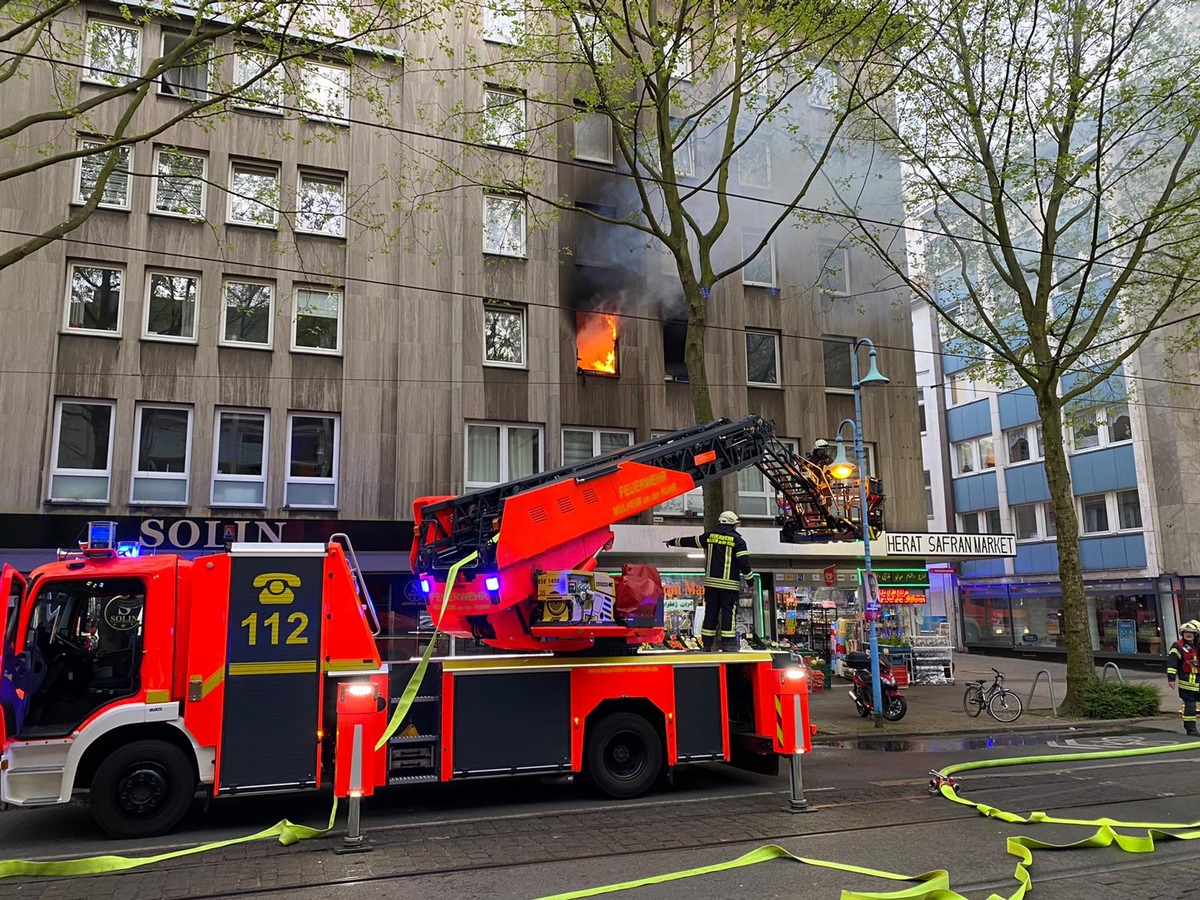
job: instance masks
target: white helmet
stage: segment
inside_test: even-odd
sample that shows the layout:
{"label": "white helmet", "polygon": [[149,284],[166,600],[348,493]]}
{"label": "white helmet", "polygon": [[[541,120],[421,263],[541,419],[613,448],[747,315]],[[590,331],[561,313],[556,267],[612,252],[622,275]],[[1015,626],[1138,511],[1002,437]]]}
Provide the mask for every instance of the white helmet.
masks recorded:
{"label": "white helmet", "polygon": [[736,525],[740,524],[740,518],[735,512],[727,510],[720,514],[718,520],[719,524],[728,525]]}
{"label": "white helmet", "polygon": [[829,442],[823,439],[817,439],[814,444],[814,448],[820,449],[829,447]]}

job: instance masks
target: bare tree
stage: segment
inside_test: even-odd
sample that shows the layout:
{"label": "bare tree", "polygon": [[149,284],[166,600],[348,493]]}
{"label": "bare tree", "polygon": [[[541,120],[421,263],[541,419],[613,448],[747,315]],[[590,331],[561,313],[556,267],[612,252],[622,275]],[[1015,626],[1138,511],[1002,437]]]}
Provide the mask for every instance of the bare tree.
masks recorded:
{"label": "bare tree", "polygon": [[924,53],[893,62],[900,100],[898,114],[864,96],[881,149],[904,162],[914,217],[924,229],[926,272],[908,275],[890,237],[844,190],[839,211],[859,239],[873,247],[941,317],[948,351],[968,361],[967,375],[1005,388],[1027,386],[1035,399],[1044,439],[1045,470],[1055,514],[1068,666],[1067,708],[1078,711],[1082,690],[1095,674],[1078,538],[1080,530],[1064,441],[1064,421],[1096,424],[1113,379],[1169,317],[1183,316],[1197,303],[1200,272],[1200,169],[1194,148],[1200,128],[1200,52],[1192,7],[1167,0],[1071,0],[1053,5],[1023,0],[935,0],[911,12],[926,41]]}
{"label": "bare tree", "polygon": [[[771,245],[779,230],[794,227],[809,195],[826,191],[821,174],[826,168],[865,185],[881,174],[846,147],[846,126],[888,87],[888,77],[864,77],[871,59],[904,42],[908,21],[886,4],[832,5],[804,0],[797,3],[711,3],[694,0],[603,3],[596,0],[549,0],[534,8],[517,0],[489,8],[482,25],[503,48],[499,53],[468,51],[467,59],[447,45],[442,56],[421,61],[439,76],[476,84],[474,93],[464,88],[462,102],[429,119],[431,127],[462,139],[458,149],[434,161],[446,184],[479,186],[529,200],[532,219],[567,212],[630,231],[629,245],[669,259],[679,278],[686,312],[685,361],[693,413],[699,423],[715,418],[705,363],[705,339],[710,309],[724,280],[745,270],[769,269]],[[559,159],[563,134],[593,127],[611,135],[616,171],[627,187],[622,205],[603,209],[581,205],[548,176],[548,162]],[[754,198],[739,196],[737,174],[763,166],[770,152],[771,187]],[[710,526],[726,503],[719,480],[704,487],[705,520]],[[740,223],[755,224],[755,239],[744,244]],[[521,84],[523,90],[506,94],[495,85]],[[502,243],[507,221],[496,222],[496,241]]]}

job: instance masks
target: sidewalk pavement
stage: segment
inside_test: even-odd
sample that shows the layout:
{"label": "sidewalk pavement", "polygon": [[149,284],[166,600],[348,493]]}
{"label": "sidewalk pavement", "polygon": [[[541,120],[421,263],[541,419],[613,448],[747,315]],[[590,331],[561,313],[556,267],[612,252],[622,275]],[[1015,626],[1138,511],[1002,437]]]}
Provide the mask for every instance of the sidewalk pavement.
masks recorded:
{"label": "sidewalk pavement", "polygon": [[[908,704],[908,711],[901,721],[876,728],[873,717],[860,718],[849,695],[849,680],[834,676],[827,682],[824,691],[810,695],[810,719],[819,729],[814,741],[821,743],[824,739],[885,734],[892,737],[956,733],[1012,731],[1076,727],[1108,727],[1129,724],[1130,720],[1103,720],[1076,718],[1060,718],[1051,714],[1050,683],[1045,674],[1034,684],[1040,671],[1049,672],[1056,703],[1061,704],[1066,692],[1066,664],[1018,657],[954,653],[954,683],[911,685],[901,691]],[[1006,724],[995,721],[985,712],[978,718],[969,718],[963,710],[963,697],[968,681],[983,680],[989,685],[994,677],[993,667],[1004,673],[1006,686],[1018,694],[1025,705],[1025,711],[1015,723]],[[1124,681],[1154,684],[1159,688],[1162,698],[1159,716],[1137,720],[1138,724],[1157,729],[1182,732],[1178,694],[1168,689],[1165,673],[1136,668],[1120,669]],[[1096,674],[1116,679],[1111,667],[1105,673],[1099,666]]]}

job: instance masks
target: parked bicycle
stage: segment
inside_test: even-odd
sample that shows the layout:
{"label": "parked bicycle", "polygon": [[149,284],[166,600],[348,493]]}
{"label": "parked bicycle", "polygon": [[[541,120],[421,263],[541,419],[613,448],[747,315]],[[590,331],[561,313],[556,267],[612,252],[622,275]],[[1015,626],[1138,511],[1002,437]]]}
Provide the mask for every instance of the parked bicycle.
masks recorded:
{"label": "parked bicycle", "polygon": [[964,710],[970,717],[978,717],[985,708],[991,716],[998,721],[1008,723],[1015,721],[1023,711],[1023,703],[1018,695],[1004,686],[1004,674],[993,668],[995,675],[992,685],[985,690],[983,680],[970,682],[963,699]]}

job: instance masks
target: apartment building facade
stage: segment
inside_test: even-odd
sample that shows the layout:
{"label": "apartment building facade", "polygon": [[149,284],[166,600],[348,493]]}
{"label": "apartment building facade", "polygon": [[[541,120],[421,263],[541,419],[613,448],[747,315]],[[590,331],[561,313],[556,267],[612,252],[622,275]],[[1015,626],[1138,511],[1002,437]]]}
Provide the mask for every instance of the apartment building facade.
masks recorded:
{"label": "apartment building facade", "polygon": [[[486,110],[499,88],[404,70],[398,55],[384,62],[396,70],[370,104],[353,90],[367,63],[296,60],[289,71],[312,82],[323,107],[298,111],[278,98],[255,95],[206,125],[185,121],[128,150],[94,214],[81,227],[0,273],[7,351],[0,401],[8,422],[0,435],[0,556],[25,570],[75,542],[86,520],[115,519],[123,538],[155,551],[197,554],[221,547],[229,524],[239,540],[319,540],[338,530],[351,535],[396,634],[419,621],[407,561],[414,498],[455,494],[584,458],[693,423],[688,383],[681,370],[681,334],[667,303],[678,295],[678,278],[640,235],[598,231],[583,215],[541,219],[526,198],[468,187],[442,191],[432,167],[412,163],[450,152],[450,144],[425,126],[422,110],[464,104]],[[875,471],[887,486],[889,528],[924,530],[915,374],[906,307],[871,257],[818,228],[782,229],[766,258],[714,288],[706,352],[716,414],[736,418],[754,411],[774,420],[780,437],[802,450],[853,415],[848,339],[872,337],[891,385],[864,396],[864,431]],[[772,524],[773,495],[756,470],[729,479],[726,495],[745,520],[769,603],[774,577],[804,581],[840,559],[848,586],[862,547],[781,545]],[[13,240],[66,219],[90,194],[98,164],[89,157],[0,184],[0,216]],[[620,188],[623,172],[601,122],[566,125],[558,158],[534,160],[545,188],[603,207]],[[122,20],[109,5],[74,7],[78,27],[106,36],[88,48],[125,47],[121,57],[80,59],[78,93],[99,90],[114,67],[133,77],[172,37],[171,22]],[[687,576],[696,563],[663,553],[662,539],[700,526],[700,497],[689,496],[618,527],[618,543],[601,564],[648,560]],[[202,91],[205,74],[192,65],[159,79],[138,115],[161,118],[180,102],[180,83]],[[738,185],[749,240],[755,202],[771,199],[770,163],[745,167]],[[28,86],[1,88],[6,110],[30,113],[52,89],[51,72],[34,68]],[[451,40],[483,55],[503,52],[504,30],[487,15]],[[602,366],[590,365],[581,347],[599,319],[613,343]],[[901,220],[898,179],[882,186]],[[89,126],[102,133],[116,126],[101,113]],[[231,47],[220,65],[237,67],[242,49]],[[379,174],[406,164],[405,183]],[[490,153],[520,152],[499,139]]]}

